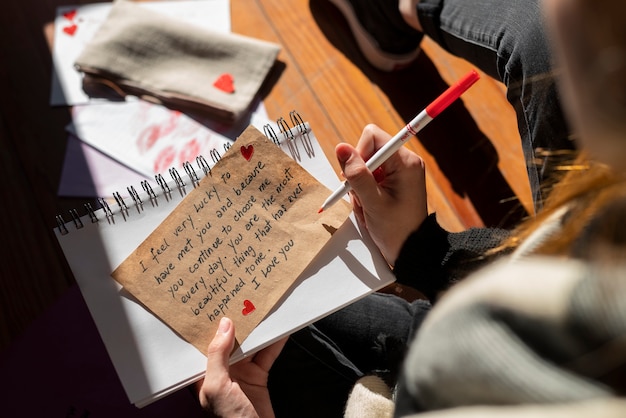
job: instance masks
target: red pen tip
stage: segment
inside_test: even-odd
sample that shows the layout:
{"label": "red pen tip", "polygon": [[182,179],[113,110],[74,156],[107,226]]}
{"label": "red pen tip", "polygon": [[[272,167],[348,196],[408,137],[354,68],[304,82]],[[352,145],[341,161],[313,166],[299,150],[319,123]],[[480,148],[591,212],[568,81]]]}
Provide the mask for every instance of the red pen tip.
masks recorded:
{"label": "red pen tip", "polygon": [[318,214],[323,212],[323,208],[321,208],[318,210]]}

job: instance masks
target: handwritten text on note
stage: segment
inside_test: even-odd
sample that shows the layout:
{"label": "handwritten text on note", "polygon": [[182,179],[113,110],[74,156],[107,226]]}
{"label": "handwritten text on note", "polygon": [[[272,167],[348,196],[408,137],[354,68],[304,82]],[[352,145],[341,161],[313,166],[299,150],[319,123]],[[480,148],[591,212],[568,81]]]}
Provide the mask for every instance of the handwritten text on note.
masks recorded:
{"label": "handwritten text on note", "polygon": [[330,231],[340,227],[351,209],[343,202],[318,215],[317,209],[330,192],[255,128],[249,127],[199,184],[149,237],[113,272],[112,276],[144,305],[185,339],[204,353],[217,328],[220,317],[227,316],[235,322],[237,340],[241,342],[289,290],[299,275],[330,238]]}

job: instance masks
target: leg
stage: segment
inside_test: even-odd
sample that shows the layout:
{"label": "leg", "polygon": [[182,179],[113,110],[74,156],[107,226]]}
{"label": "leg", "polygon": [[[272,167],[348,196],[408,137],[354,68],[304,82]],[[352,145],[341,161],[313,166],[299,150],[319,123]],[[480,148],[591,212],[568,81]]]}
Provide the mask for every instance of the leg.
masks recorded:
{"label": "leg", "polygon": [[419,54],[419,45],[423,37],[422,33],[406,23],[398,8],[398,3],[393,1],[367,0],[328,0],[340,10],[347,20],[359,49],[371,65],[380,70],[387,71],[394,71],[405,67],[411,64]]}
{"label": "leg", "polygon": [[541,187],[545,180],[550,179],[562,150],[572,150],[574,145],[569,136],[569,129],[564,118],[554,80],[550,49],[545,36],[539,0],[331,0],[346,17],[364,55],[378,69],[394,70],[409,63],[401,57],[417,49],[422,35],[427,35],[452,54],[465,59],[507,86],[507,98],[515,110],[534,202],[538,210],[542,205],[543,195]]}
{"label": "leg", "polygon": [[540,184],[552,174],[560,150],[570,150],[575,147],[569,136],[569,130],[564,117],[555,83],[550,49],[544,32],[542,16],[539,1],[487,0],[478,1],[458,0],[419,0],[416,11],[423,32],[452,54],[469,61],[491,76],[503,82],[507,88],[507,98],[515,109],[535,205],[537,209],[541,207],[542,197]]}
{"label": "leg", "polygon": [[285,348],[270,371],[269,387],[273,406],[277,416],[341,417],[349,394],[357,379],[368,374],[379,374],[393,387],[404,355],[405,348],[430,307],[424,300],[410,303],[391,295],[373,294],[335,313],[292,335]]}

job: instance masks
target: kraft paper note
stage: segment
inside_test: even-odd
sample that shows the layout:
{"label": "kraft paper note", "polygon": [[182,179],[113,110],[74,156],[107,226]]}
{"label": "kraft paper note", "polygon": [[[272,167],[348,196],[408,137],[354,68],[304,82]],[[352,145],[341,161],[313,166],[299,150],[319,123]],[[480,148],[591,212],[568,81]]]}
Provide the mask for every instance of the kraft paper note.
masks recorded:
{"label": "kraft paper note", "polygon": [[249,127],[211,170],[152,234],[112,273],[113,277],[142,304],[191,344],[204,353],[217,328],[220,319],[226,315],[234,321],[237,341],[241,343],[283,297],[287,297],[290,289],[300,274],[331,237],[331,233],[343,224],[350,212],[350,206],[343,201],[320,214],[316,211],[331,192],[254,127]]}

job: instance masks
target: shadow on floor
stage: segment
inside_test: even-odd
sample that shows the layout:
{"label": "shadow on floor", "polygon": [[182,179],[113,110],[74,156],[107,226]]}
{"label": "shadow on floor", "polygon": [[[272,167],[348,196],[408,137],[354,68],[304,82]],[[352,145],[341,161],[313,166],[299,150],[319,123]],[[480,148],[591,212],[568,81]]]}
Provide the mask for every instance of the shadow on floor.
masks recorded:
{"label": "shadow on floor", "polygon": [[[507,227],[514,225],[527,214],[498,168],[498,154],[491,141],[478,127],[460,100],[453,104],[432,123],[419,133],[419,141],[436,160],[441,170],[450,182],[454,192],[460,196],[467,196],[474,206],[486,226],[496,226]],[[367,77],[384,91],[397,112],[404,120],[409,121],[435,98],[448,87],[427,55],[422,53],[415,62],[407,68],[393,73],[379,71],[368,64],[358,49],[347,23],[340,12],[328,0],[310,0],[311,12],[316,22],[329,41],[343,54],[362,70]]]}

